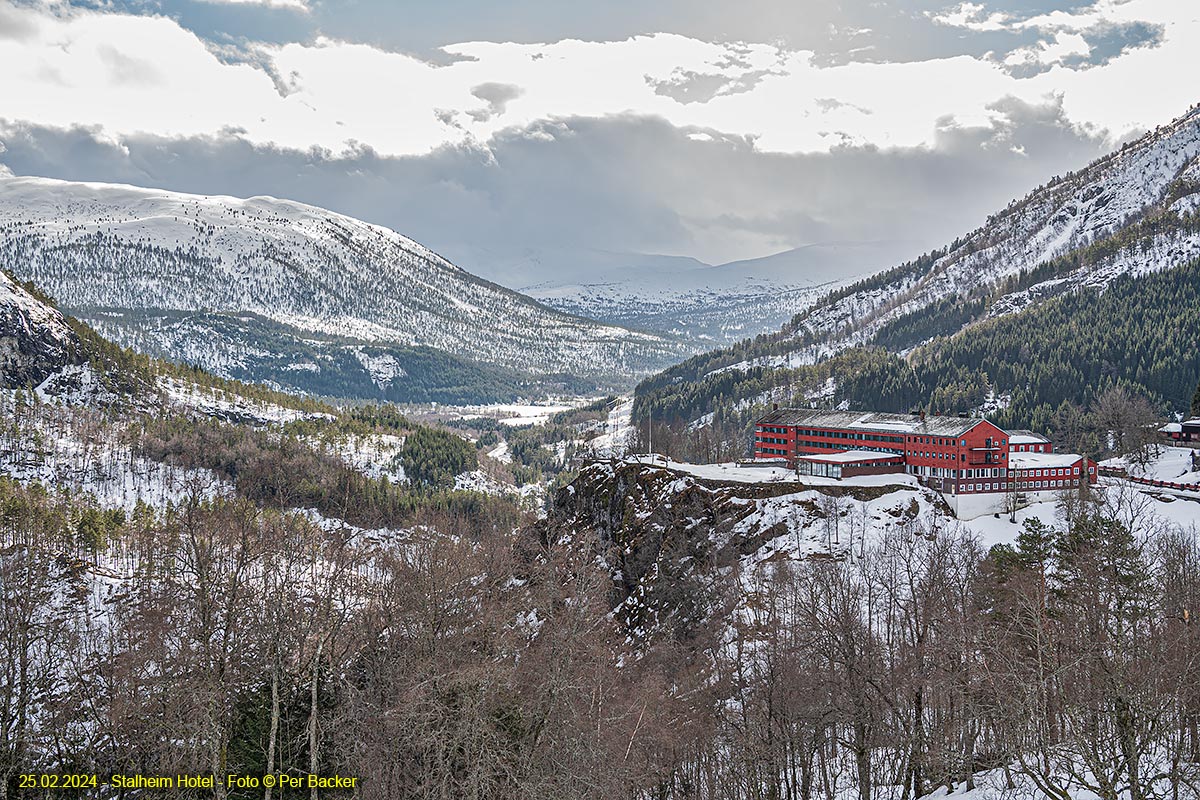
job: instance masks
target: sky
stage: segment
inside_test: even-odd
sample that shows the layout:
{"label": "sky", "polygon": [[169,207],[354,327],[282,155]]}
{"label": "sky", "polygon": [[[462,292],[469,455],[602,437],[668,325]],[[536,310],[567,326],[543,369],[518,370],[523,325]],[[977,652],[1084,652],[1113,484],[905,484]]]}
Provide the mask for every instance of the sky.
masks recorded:
{"label": "sky", "polygon": [[971,230],[1014,198],[1181,114],[1200,99],[1193,76],[1200,74],[1200,3],[1183,0],[1017,0],[966,2],[935,0],[441,0],[434,2],[378,0],[0,0],[0,171],[78,180],[112,181],[206,194],[271,195],[309,202],[397,229],[486,277],[514,286],[600,268],[584,253],[679,255],[715,265],[817,243],[893,242],[895,258],[914,256]]}

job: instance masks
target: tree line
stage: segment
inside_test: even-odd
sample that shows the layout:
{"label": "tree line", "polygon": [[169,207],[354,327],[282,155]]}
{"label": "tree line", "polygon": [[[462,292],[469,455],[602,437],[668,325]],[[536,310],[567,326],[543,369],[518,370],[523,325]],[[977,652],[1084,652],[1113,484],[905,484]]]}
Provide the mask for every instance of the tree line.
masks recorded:
{"label": "tree line", "polygon": [[[689,624],[636,642],[608,605],[613,578],[587,539],[546,537],[453,515],[431,516],[422,535],[380,542],[238,499],[196,500],[111,520],[103,544],[84,537],[87,499],[2,480],[0,484],[0,585],[6,609],[0,624],[0,761],[5,797],[40,796],[17,788],[20,773],[50,771],[113,773],[335,773],[360,776],[362,797],[812,800],[842,797],[915,799],[941,788],[967,789],[978,783],[1067,800],[1085,789],[1104,799],[1169,800],[1200,792],[1200,546],[1196,531],[1166,526],[1137,494],[1063,498],[1058,523],[1026,522],[1014,544],[986,549],[951,523],[917,516],[839,560],[817,558],[714,570],[701,563],[679,576],[680,591],[696,591]],[[271,797],[269,791],[217,788],[217,797]]]}

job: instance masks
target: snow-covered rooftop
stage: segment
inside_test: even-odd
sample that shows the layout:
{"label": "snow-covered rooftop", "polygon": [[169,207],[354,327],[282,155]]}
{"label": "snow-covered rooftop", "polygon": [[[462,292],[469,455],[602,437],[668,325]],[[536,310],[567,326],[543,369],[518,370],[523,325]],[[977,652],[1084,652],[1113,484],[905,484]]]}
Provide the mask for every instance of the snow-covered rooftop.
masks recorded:
{"label": "snow-covered rooftop", "polygon": [[770,412],[760,420],[761,424],[770,424],[854,429],[887,433],[909,433],[934,436],[959,436],[985,420],[978,418],[939,416],[935,415],[925,416],[872,412],[784,408]]}
{"label": "snow-covered rooftop", "polygon": [[1080,461],[1081,456],[1076,454],[1029,453],[1009,453],[1009,467],[1015,469],[1035,469],[1069,467]]}
{"label": "snow-covered rooftop", "polygon": [[850,450],[832,453],[820,454],[811,454],[799,457],[799,460],[832,463],[872,462],[881,461],[901,461],[903,457],[895,454],[864,450]]}
{"label": "snow-covered rooftop", "polygon": [[1032,431],[1019,429],[1008,431],[1009,435],[1010,444],[1037,444],[1050,443],[1048,438]]}
{"label": "snow-covered rooftop", "polygon": [[796,483],[808,486],[906,486],[916,488],[918,484],[915,477],[904,473],[877,475],[857,476],[843,480],[818,476],[798,476],[794,470],[783,467],[742,466],[735,463],[694,464],[670,460],[658,455],[634,455],[626,458],[624,463],[647,463],[699,478],[746,483]]}

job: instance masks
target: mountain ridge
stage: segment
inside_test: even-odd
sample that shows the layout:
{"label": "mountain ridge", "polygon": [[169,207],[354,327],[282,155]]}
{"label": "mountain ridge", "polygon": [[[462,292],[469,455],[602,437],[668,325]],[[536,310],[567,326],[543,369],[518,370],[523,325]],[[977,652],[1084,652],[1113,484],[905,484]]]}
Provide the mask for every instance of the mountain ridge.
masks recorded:
{"label": "mountain ridge", "polygon": [[560,278],[523,286],[522,290],[555,308],[582,316],[626,326],[684,335],[693,341],[729,344],[745,337],[775,330],[831,291],[874,271],[902,249],[903,242],[825,242],[785,250],[765,256],[712,265],[681,257],[591,252],[590,257],[605,268],[582,276],[565,270]]}
{"label": "mountain ridge", "polygon": [[[0,256],[22,279],[31,279],[57,298],[64,310],[94,325],[105,326],[95,309],[125,310],[121,326],[109,318],[105,332],[124,345],[153,334],[154,325],[145,322],[161,312],[229,313],[226,328],[235,327],[237,313],[256,314],[307,333],[355,340],[356,346],[393,348],[392,358],[402,362],[405,348],[433,348],[461,365],[556,380],[567,375],[599,384],[617,382],[672,362],[683,350],[681,343],[664,336],[598,323],[558,311],[512,290],[473,276],[415,241],[389,229],[301,203],[264,196],[245,199],[187,194],[113,184],[81,183],[17,177],[0,179]],[[157,354],[187,361],[164,337]],[[283,386],[302,391],[309,389],[302,370]],[[234,349],[254,350],[250,334],[244,332]],[[261,380],[252,361],[239,377]],[[198,365],[228,371],[228,366],[215,359]],[[325,354],[331,361],[347,350],[334,348]]]}

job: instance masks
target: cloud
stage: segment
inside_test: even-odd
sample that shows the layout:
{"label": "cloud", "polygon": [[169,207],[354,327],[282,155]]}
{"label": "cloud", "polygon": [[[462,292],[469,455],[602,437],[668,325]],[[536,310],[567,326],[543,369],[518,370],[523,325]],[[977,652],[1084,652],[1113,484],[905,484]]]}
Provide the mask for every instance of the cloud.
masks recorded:
{"label": "cloud", "polygon": [[1009,30],[1011,17],[1006,14],[995,12],[988,14],[984,5],[980,3],[962,2],[957,6],[937,14],[930,12],[925,12],[935,24],[951,27],[955,27],[977,32]]}
{"label": "cloud", "polygon": [[0,2],[0,40],[24,41],[36,35],[37,31],[36,18],[32,15],[20,12],[14,7]]}
{"label": "cloud", "polygon": [[515,287],[569,275],[581,262],[569,254],[592,250],[690,255],[711,263],[765,254],[814,242],[903,240],[915,243],[896,259],[948,242],[1053,173],[1082,166],[1105,150],[1103,139],[1077,130],[1058,103],[1032,105],[1007,97],[988,109],[996,122],[982,127],[944,119],[930,148],[839,147],[825,153],[789,154],[761,152],[751,141],[712,130],[677,128],[664,120],[624,114],[605,118],[569,118],[499,131],[486,151],[474,145],[448,145],[421,156],[387,156],[368,148],[341,154],[319,149],[300,150],[256,144],[236,135],[171,139],[139,135],[109,141],[94,129],[53,129],[22,124],[0,127],[0,138],[9,149],[0,159],[20,174],[124,182],[203,193],[269,194],[317,204],[394,228],[438,250],[472,271]]}
{"label": "cloud", "polygon": [[196,0],[199,2],[217,5],[249,5],[288,10],[309,14],[311,9],[306,0]]}
{"label": "cloud", "polygon": [[[0,40],[0,72],[12,77],[0,91],[5,117],[57,126],[96,125],[115,136],[143,131],[165,136],[206,136],[234,127],[252,142],[302,150],[314,146],[338,152],[363,144],[387,156],[420,155],[448,145],[485,146],[507,127],[533,130],[538,121],[630,114],[662,118],[678,128],[712,130],[752,140],[757,149],[787,153],[820,153],[842,146],[931,147],[944,116],[974,126],[993,122],[989,104],[1010,95],[1032,104],[1061,93],[1075,123],[1112,131],[1113,139],[1172,116],[1192,100],[1187,82],[1175,80],[1147,93],[1137,83],[1112,81],[1108,71],[1171,74],[1200,70],[1200,54],[1188,43],[1200,37],[1197,15],[1153,0],[1134,0],[1102,9],[1118,24],[1162,25],[1156,48],[1118,45],[1101,74],[1071,73],[1093,57],[1088,30],[1102,36],[1095,11],[1008,24],[1047,37],[1000,60],[965,56],[887,63],[821,64],[812,51],[782,49],[773,44],[703,41],[669,33],[610,42],[568,40],[547,44],[468,42],[443,48],[453,63],[438,64],[410,55],[324,37],[308,42],[213,44],[166,17],[77,10],[50,15],[34,7],[0,6],[24,33],[23,38]],[[968,3],[954,11],[970,24],[996,16]],[[1109,101],[1102,105],[1090,101],[1102,93]]]}
{"label": "cloud", "polygon": [[656,94],[669,97],[682,104],[695,103],[706,103],[719,96],[751,92],[766,76],[784,74],[778,71],[765,69],[745,71],[733,77],[720,73],[704,73],[692,70],[676,69],[667,79],[655,79],[650,76],[646,76],[647,83],[652,86]]}
{"label": "cloud", "polygon": [[502,115],[508,103],[522,95],[522,89],[518,86],[493,82],[486,82],[470,89],[472,95],[484,101],[487,105],[486,109],[467,112],[472,118],[482,122],[489,121],[492,117]]}
{"label": "cloud", "polygon": [[1014,50],[1004,60],[1004,64],[1009,67],[1041,66],[1046,67],[1071,61],[1082,61],[1091,55],[1091,46],[1081,33],[1055,32],[1053,41],[1042,41],[1033,46]]}
{"label": "cloud", "polygon": [[[269,40],[198,35],[185,7],[162,0],[162,16],[0,2],[0,55],[0,139],[9,147],[0,160],[19,173],[128,182],[190,191],[294,197],[394,227],[458,258],[466,267],[511,284],[521,275],[572,269],[571,256],[538,259],[529,252],[570,254],[584,248],[691,255],[709,262],[754,256],[812,242],[899,239],[941,245],[1053,172],[1081,166],[1123,137],[1172,118],[1195,102],[1194,89],[1182,76],[1200,71],[1200,13],[1168,0],[1102,1],[1072,12],[1032,16],[967,4],[902,23],[924,26],[920,57],[890,58],[900,51],[844,13],[855,4],[816,3],[809,21],[839,27],[834,37],[880,48],[868,62],[780,43],[781,38],[712,41],[681,34],[636,35],[612,41],[467,41],[443,47],[438,59],[326,35]],[[795,4],[747,2],[756,9],[755,31],[787,26]],[[302,15],[264,11],[260,4],[209,16],[271,18],[298,25]],[[706,0],[696,0],[695,30],[718,24]],[[313,3],[302,25],[326,25],[324,4]],[[880,10],[879,29],[895,22]],[[973,53],[982,41],[996,54]]]}
{"label": "cloud", "polygon": [[111,46],[102,45],[97,48],[97,57],[108,67],[113,83],[121,85],[127,85],[148,86],[163,83],[163,77],[157,67],[150,61],[121,53]]}

